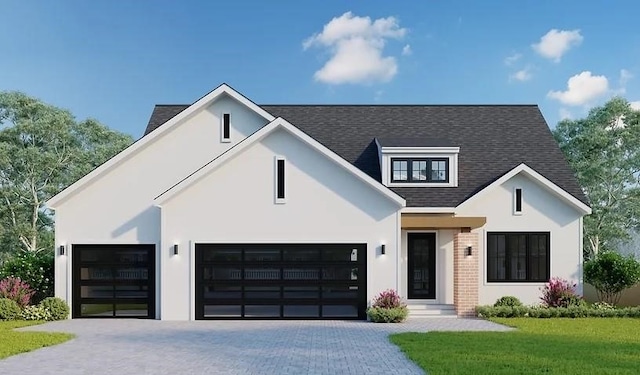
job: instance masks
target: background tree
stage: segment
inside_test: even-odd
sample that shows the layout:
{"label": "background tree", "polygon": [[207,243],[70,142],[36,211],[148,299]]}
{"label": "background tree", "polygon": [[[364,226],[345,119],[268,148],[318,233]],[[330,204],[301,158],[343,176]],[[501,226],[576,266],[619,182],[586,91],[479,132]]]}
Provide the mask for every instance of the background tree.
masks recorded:
{"label": "background tree", "polygon": [[43,205],[48,199],[129,145],[132,141],[130,136],[111,130],[94,120],[76,121],[70,112],[47,104],[19,92],[0,92],[0,247],[11,253],[21,250],[37,252],[43,249],[53,249],[52,216]]}
{"label": "background tree", "polygon": [[582,119],[561,121],[553,132],[556,139],[576,174],[579,181],[590,201],[593,213],[584,218],[584,249],[586,259],[591,258],[604,250],[613,250],[616,244],[629,239],[630,231],[638,228],[640,213],[640,185],[639,181],[640,163],[640,112],[632,110],[628,102],[621,98],[613,98],[603,106],[594,108]]}

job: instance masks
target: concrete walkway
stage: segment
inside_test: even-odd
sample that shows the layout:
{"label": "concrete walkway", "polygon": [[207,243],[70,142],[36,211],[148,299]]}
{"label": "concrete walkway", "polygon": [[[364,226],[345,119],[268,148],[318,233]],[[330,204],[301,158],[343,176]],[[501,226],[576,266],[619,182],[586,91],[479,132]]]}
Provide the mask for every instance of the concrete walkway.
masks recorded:
{"label": "concrete walkway", "polygon": [[179,322],[144,320],[70,320],[29,327],[22,330],[72,332],[78,336],[69,342],[0,360],[0,374],[63,374],[67,375],[84,374],[182,374],[277,374],[281,375],[326,374],[422,374],[421,370],[406,358],[386,337],[391,333],[442,330],[466,331],[471,330],[509,330],[509,328],[486,321],[471,319],[430,318],[426,319],[414,319],[402,324],[377,324],[360,321],[211,321]]}

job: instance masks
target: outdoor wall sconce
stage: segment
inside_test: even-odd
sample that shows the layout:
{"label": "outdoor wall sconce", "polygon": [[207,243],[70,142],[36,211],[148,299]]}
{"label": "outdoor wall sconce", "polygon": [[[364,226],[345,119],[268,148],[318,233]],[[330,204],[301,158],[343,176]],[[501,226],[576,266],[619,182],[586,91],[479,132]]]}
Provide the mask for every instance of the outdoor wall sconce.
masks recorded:
{"label": "outdoor wall sconce", "polygon": [[59,255],[65,255],[65,245],[60,245],[59,248]]}
{"label": "outdoor wall sconce", "polygon": [[466,247],[466,251],[465,255],[468,256],[472,256],[472,246],[468,246]]}
{"label": "outdoor wall sconce", "polygon": [[173,253],[174,255],[178,255],[178,244],[174,244],[173,247]]}
{"label": "outdoor wall sconce", "polygon": [[386,246],[385,244],[381,244],[381,254],[384,255],[386,254]]}

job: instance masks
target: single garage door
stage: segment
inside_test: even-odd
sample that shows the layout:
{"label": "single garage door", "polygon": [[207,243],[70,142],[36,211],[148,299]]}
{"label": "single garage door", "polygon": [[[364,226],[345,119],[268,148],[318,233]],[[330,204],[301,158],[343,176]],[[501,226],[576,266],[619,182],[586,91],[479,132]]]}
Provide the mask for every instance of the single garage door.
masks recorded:
{"label": "single garage door", "polygon": [[155,245],[73,245],[72,250],[73,278],[73,318],[155,318]]}
{"label": "single garage door", "polygon": [[279,319],[364,319],[366,315],[366,244],[196,244],[196,319]]}

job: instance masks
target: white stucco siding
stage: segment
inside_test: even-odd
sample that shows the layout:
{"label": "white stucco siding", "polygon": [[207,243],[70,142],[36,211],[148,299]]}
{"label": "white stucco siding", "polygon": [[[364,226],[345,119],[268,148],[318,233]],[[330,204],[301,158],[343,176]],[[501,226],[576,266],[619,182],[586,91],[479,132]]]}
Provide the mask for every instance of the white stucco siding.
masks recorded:
{"label": "white stucco siding", "polygon": [[[480,276],[479,285],[479,304],[492,304],[500,297],[506,295],[515,295],[525,304],[540,303],[541,289],[544,283],[486,283],[486,232],[512,231],[525,232],[541,231],[550,233],[550,276],[564,278],[578,283],[580,293],[582,293],[582,271],[581,214],[573,207],[528,177],[518,174],[465,207],[456,214],[460,216],[486,216],[487,222],[485,226],[474,231],[478,233],[480,242],[479,257]],[[513,215],[513,194],[516,187],[523,189],[523,215]]]}
{"label": "white stucco siding", "polygon": [[[175,320],[193,319],[194,296],[193,273],[194,262],[193,258],[194,242],[231,243],[367,243],[367,294],[368,300],[384,289],[397,287],[397,232],[399,209],[398,205],[317,151],[280,128],[216,169],[162,205],[163,235],[161,253],[163,266],[162,319]],[[286,204],[275,204],[275,156],[286,157]],[[179,256],[172,256],[171,246],[178,243],[180,250]],[[386,243],[386,255],[380,255],[380,243]]]}
{"label": "white stucco siding", "polygon": [[[222,96],[210,105],[176,126],[169,132],[144,147],[112,169],[94,180],[56,207],[56,244],[103,243],[160,244],[160,209],[153,204],[153,199],[192,172],[228,149],[264,125],[265,120],[228,96]],[[223,113],[231,113],[231,143],[221,143],[221,117]],[[70,293],[66,277],[56,277],[56,295],[62,297]],[[56,259],[56,276],[67,274],[67,260]]]}

